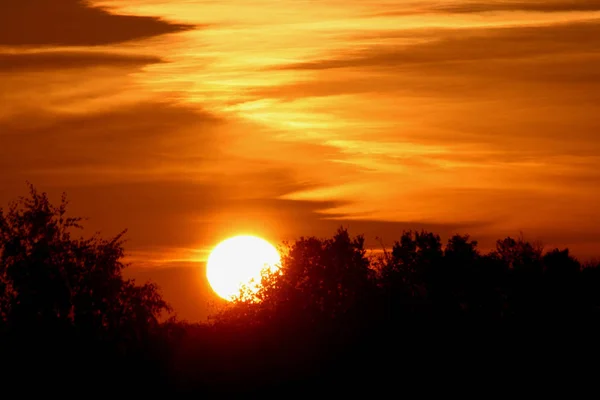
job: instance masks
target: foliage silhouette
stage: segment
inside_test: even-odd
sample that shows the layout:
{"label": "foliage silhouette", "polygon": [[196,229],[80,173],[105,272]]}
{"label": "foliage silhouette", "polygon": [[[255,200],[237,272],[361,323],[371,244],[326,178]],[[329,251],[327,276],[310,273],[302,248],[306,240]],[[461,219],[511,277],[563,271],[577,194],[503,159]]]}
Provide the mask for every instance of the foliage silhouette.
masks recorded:
{"label": "foliage silhouette", "polygon": [[139,285],[122,277],[122,270],[127,266],[121,262],[124,255],[122,233],[107,241],[97,236],[89,238],[72,238],[73,231],[81,228],[82,219],[69,217],[67,213],[67,201],[64,195],[59,206],[53,206],[45,193],[40,193],[30,185],[30,195],[19,199],[5,212],[0,209],[0,331],[4,337],[2,349],[5,355],[13,355],[17,361],[24,359],[24,355],[35,356],[35,360],[52,363],[54,358],[76,357],[79,352],[84,359],[77,359],[78,364],[86,362],[85,358],[93,353],[104,358],[113,356],[122,363],[146,350],[150,344],[152,332],[160,329],[159,318],[162,312],[169,311],[169,306],[161,297],[156,286],[151,283]]}
{"label": "foliage silhouette", "polygon": [[472,384],[509,385],[513,380],[532,369],[549,378],[558,372],[563,381],[577,364],[574,356],[583,354],[591,358],[596,354],[600,317],[600,263],[581,264],[566,248],[544,252],[541,245],[526,241],[523,236],[498,240],[494,250],[483,253],[470,235],[454,235],[444,245],[439,235],[423,231],[403,231],[390,250],[368,255],[363,235],[353,237],[342,227],[330,238],[303,237],[283,247],[280,269],[263,275],[259,293],[248,288],[207,323],[187,323],[173,317],[160,323],[160,314],[170,310],[154,284],[139,285],[122,277],[123,234],[108,240],[97,237],[74,239],[71,233],[80,227],[81,219],[68,218],[65,198],[58,207],[52,206],[47,196],[31,187],[30,196],[13,204],[5,213],[0,212],[0,330],[3,352],[11,356],[2,365],[10,366],[17,378],[25,369],[30,380],[34,369],[43,377],[61,359],[76,367],[60,368],[59,377],[116,390],[126,384],[138,391],[228,396],[330,393],[355,395],[358,389],[372,391],[401,383],[404,395],[434,383],[443,388],[466,379]]}

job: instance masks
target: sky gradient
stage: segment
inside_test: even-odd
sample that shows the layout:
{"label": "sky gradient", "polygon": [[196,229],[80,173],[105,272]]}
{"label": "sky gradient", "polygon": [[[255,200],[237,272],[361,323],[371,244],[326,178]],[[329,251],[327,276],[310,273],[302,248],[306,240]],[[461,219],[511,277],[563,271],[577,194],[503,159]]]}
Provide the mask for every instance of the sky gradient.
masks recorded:
{"label": "sky gradient", "polygon": [[524,235],[552,247],[568,247],[583,260],[600,254],[600,0],[445,1],[277,0],[110,0],[87,2],[72,0],[9,0],[0,2],[0,203],[4,205],[27,192],[26,180],[57,198],[66,191],[74,214],[89,217],[88,228],[108,236],[129,229],[127,247],[132,276],[157,281],[182,318],[204,319],[209,301],[216,300],[203,277],[203,262],[211,248],[229,236],[243,233],[260,235],[276,244],[305,235],[328,236],[342,223],[354,234],[365,233],[369,244],[377,248],[377,235],[390,247],[404,229],[429,229],[444,236],[469,232],[488,249],[499,237]]}

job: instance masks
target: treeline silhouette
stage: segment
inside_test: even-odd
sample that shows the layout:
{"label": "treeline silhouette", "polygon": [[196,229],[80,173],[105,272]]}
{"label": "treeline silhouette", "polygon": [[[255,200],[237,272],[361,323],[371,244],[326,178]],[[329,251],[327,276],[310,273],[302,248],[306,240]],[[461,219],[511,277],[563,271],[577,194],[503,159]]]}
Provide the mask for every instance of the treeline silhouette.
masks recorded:
{"label": "treeline silhouette", "polygon": [[551,380],[576,374],[580,378],[596,372],[596,347],[600,316],[600,263],[581,263],[566,250],[547,250],[522,238],[498,240],[495,250],[483,254],[469,235],[455,235],[444,244],[434,232],[403,231],[391,249],[376,253],[367,252],[363,235],[353,237],[342,227],[330,238],[304,237],[286,246],[279,273],[263,276],[263,289],[256,295],[242,292],[239,298],[213,316],[208,323],[189,323],[168,317],[170,308],[153,283],[140,284],[123,278],[123,233],[112,239],[73,237],[82,220],[68,216],[65,197],[57,207],[51,204],[47,195],[30,188],[30,193],[0,213],[0,313],[1,389],[45,381],[44,390],[72,390],[82,386],[94,393],[154,393],[163,392],[227,396],[258,395],[351,394],[392,386],[406,394],[460,385],[498,387],[524,380],[532,384],[537,373]]}

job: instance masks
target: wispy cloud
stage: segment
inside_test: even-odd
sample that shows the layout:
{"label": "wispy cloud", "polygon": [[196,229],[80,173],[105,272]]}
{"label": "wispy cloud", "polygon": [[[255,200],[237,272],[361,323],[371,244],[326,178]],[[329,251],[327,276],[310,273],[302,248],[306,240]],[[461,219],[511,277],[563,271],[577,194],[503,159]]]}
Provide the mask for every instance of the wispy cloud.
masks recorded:
{"label": "wispy cloud", "polygon": [[45,51],[46,52],[10,53],[0,53],[0,72],[20,72],[36,70],[53,70],[76,69],[103,66],[117,66],[115,67],[140,66],[162,62],[161,59],[155,56],[124,54],[118,54],[106,52]]}
{"label": "wispy cloud", "polygon": [[594,0],[547,0],[509,1],[497,0],[495,1],[453,1],[446,4],[437,5],[430,8],[441,13],[476,13],[506,11],[528,11],[556,13],[557,12],[584,11],[600,11],[600,1]]}
{"label": "wispy cloud", "polygon": [[462,0],[418,1],[408,2],[390,1],[369,7],[368,16],[405,16],[429,14],[477,14],[517,12],[544,13],[592,12],[600,11],[600,2],[596,0],[490,0],[486,1],[474,0]]}
{"label": "wispy cloud", "polygon": [[[600,101],[600,3],[596,1],[470,1],[328,0],[312,2],[262,0],[196,1],[103,0],[103,9],[81,1],[14,0],[0,3],[0,180],[7,193],[16,193],[26,178],[53,190],[66,189],[98,228],[113,231],[130,227],[132,252],[158,260],[189,260],[188,256],[168,257],[181,249],[206,249],[227,235],[250,229],[275,241],[303,234],[327,235],[340,223],[348,223],[354,231],[391,238],[403,228],[422,227],[450,234],[460,230],[487,238],[491,229],[512,234],[521,230],[559,242],[581,244],[575,233],[563,229],[569,224],[579,226],[588,238],[597,237],[597,216],[592,200],[598,196],[600,160],[598,105]],[[545,215],[560,215],[560,226],[551,227]]]}
{"label": "wispy cloud", "polygon": [[[600,22],[590,22],[568,23],[531,27],[491,28],[440,32],[440,37],[417,44],[409,45],[388,45],[384,43],[359,51],[351,51],[345,54],[337,54],[332,58],[280,66],[281,69],[311,70],[358,67],[401,67],[408,65],[433,63],[441,69],[441,63],[478,61],[483,60],[514,59],[531,58],[544,55],[563,55],[589,53],[597,53],[600,45]],[[385,40],[385,32],[379,37]]]}

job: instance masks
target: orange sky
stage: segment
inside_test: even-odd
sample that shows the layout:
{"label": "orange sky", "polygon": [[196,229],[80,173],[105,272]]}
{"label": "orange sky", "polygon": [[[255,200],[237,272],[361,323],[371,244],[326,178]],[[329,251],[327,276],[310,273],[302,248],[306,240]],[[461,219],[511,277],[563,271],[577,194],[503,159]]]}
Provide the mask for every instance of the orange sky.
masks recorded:
{"label": "orange sky", "polygon": [[568,246],[583,259],[600,253],[600,0],[437,1],[361,0],[106,0],[89,3],[75,0],[5,0],[0,3],[0,205],[26,192],[26,180],[55,196],[66,190],[75,214],[89,216],[88,227],[109,236],[127,227],[132,276],[155,279],[183,318],[200,319],[206,315],[206,302],[215,300],[202,277],[202,261],[217,242],[236,233],[254,233],[277,243],[304,235],[327,236],[343,222],[354,233],[365,233],[372,244],[379,235],[390,245],[406,228],[429,229],[441,234],[470,233],[488,247],[500,236],[524,234],[549,246]]}

